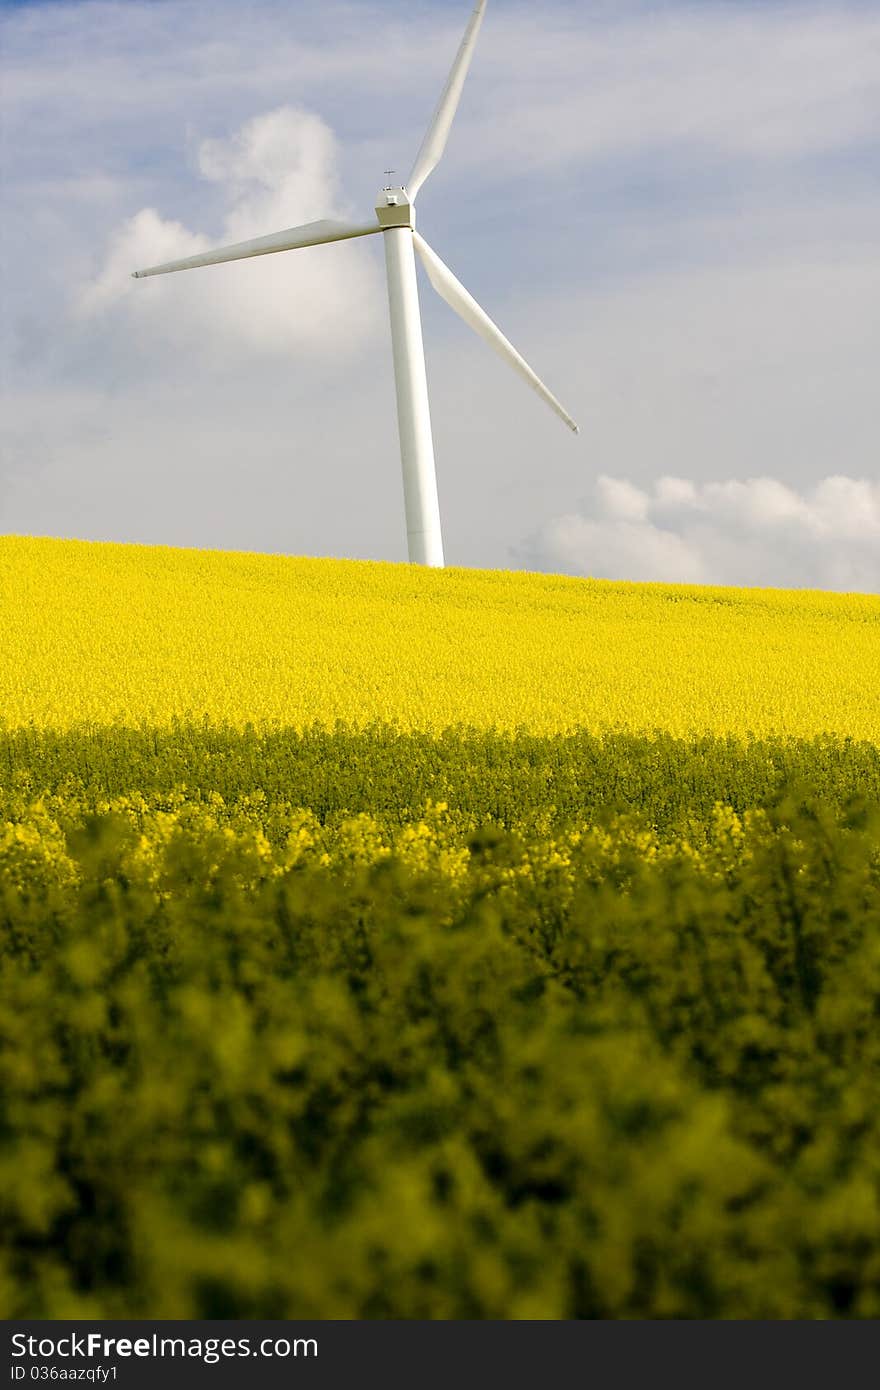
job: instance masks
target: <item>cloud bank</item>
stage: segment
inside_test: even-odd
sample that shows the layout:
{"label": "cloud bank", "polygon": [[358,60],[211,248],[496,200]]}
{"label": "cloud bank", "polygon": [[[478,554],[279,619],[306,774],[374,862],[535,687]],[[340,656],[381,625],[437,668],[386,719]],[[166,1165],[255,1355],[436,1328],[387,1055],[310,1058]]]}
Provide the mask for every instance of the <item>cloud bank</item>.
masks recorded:
{"label": "cloud bank", "polygon": [[772,587],[810,587],[856,592],[880,591],[880,482],[830,475],[801,493],[770,477],[704,483],[674,476],[661,476],[649,490],[622,479],[599,475],[591,501],[581,510],[550,519],[519,547],[518,557],[531,568],[612,579]]}
{"label": "cloud bank", "polygon": [[113,235],[101,270],[82,289],[75,303],[79,316],[88,319],[123,316],[141,347],[154,354],[165,343],[210,355],[299,353],[316,350],[351,351],[362,345],[381,295],[373,264],[356,245],[313,248],[136,282],[130,271],[314,220],[316,207],[328,218],[348,214],[340,196],[336,139],[323,119],[302,108],[284,107],[252,118],[227,139],[207,139],[198,146],[197,167],[202,178],[218,186],[226,209],[220,229],[212,236],[194,231],[148,207],[135,212]]}

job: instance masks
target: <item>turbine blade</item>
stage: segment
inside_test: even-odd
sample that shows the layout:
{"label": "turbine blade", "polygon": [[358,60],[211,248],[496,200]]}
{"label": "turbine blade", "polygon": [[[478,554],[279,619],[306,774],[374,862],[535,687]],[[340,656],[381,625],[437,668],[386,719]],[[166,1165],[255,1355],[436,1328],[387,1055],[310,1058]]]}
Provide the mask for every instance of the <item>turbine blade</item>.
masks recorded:
{"label": "turbine blade", "polygon": [[438,293],[504,360],[508,362],[569,427],[575,433],[579,433],[579,426],[490,318],[420,235],[414,231],[414,241],[431,283]]}
{"label": "turbine blade", "polygon": [[464,82],[469,68],[486,5],[486,0],[478,0],[467,27],[444,89],[406,185],[410,200],[414,202],[419,188],[436,166],[444,151],[450,129],[458,106]]}
{"label": "turbine blade", "polygon": [[331,220],[321,220],[301,226],[284,230],[265,236],[133,272],[133,278],[141,278],[195,268],[273,253],[373,234],[381,230],[379,223],[357,224]]}

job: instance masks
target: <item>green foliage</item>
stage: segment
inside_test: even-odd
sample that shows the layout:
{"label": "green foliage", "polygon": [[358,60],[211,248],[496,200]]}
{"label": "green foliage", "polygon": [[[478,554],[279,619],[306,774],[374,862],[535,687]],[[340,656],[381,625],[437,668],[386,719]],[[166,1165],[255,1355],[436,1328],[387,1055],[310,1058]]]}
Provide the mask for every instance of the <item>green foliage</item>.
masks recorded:
{"label": "green foliage", "polygon": [[147,796],[183,789],[190,800],[220,795],[226,803],[259,790],[269,801],[310,808],[320,821],[365,810],[384,820],[404,824],[419,814],[427,798],[448,803],[451,813],[513,827],[543,828],[597,820],[617,811],[633,811],[664,834],[683,829],[690,816],[704,822],[718,801],[741,812],[773,803],[787,786],[801,783],[822,800],[838,805],[857,794],[880,802],[880,747],[822,734],[810,739],[771,737],[743,741],[732,736],[681,739],[660,731],[650,738],[627,733],[547,735],[451,728],[436,736],[378,722],[362,732],[317,724],[301,733],[287,728],[265,733],[205,724],[181,724],[171,729],[84,726],[66,733],[40,728],[0,729],[0,796],[10,791],[74,793],[89,803],[137,791]]}
{"label": "green foliage", "polygon": [[[451,736],[433,743],[380,731],[250,737],[182,729],[177,737],[122,732],[4,736],[0,823],[0,1315],[33,1317],[804,1318],[880,1317],[880,825],[874,799],[853,800],[854,786],[876,787],[877,754],[852,745],[687,744]],[[802,790],[785,795],[783,772],[796,774]]]}

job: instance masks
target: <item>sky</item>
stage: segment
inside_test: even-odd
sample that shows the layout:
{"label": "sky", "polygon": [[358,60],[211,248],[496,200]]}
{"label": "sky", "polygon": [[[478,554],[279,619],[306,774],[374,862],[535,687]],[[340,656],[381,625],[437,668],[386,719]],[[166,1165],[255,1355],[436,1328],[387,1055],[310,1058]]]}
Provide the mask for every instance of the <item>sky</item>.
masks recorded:
{"label": "sky", "polygon": [[[880,8],[878,4],[650,0],[491,0],[446,155],[419,195],[418,228],[581,424],[577,437],[420,281],[446,563],[625,579],[880,591],[880,465],[877,388],[880,342]],[[406,545],[382,246],[379,236],[140,282],[131,269],[321,217],[369,217],[386,168],[407,176],[471,10],[465,0],[0,0],[0,409],[0,532],[402,561]]]}

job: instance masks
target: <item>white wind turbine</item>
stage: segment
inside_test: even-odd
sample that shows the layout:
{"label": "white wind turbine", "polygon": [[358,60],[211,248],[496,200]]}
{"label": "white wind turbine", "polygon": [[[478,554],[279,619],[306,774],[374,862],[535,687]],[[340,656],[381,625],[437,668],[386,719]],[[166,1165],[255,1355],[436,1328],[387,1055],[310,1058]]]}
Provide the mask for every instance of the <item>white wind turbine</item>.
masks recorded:
{"label": "white wind turbine", "polygon": [[487,0],[477,0],[448,79],[406,185],[382,188],[373,220],[361,223],[321,220],[240,243],[134,272],[135,279],[380,233],[384,236],[409,561],[440,567],[444,563],[434,455],[414,254],[417,249],[431,283],[440,296],[526,380],[576,434],[578,425],[443,262],[415,229],[415,200],[420,189],[443,155],[484,14]]}

